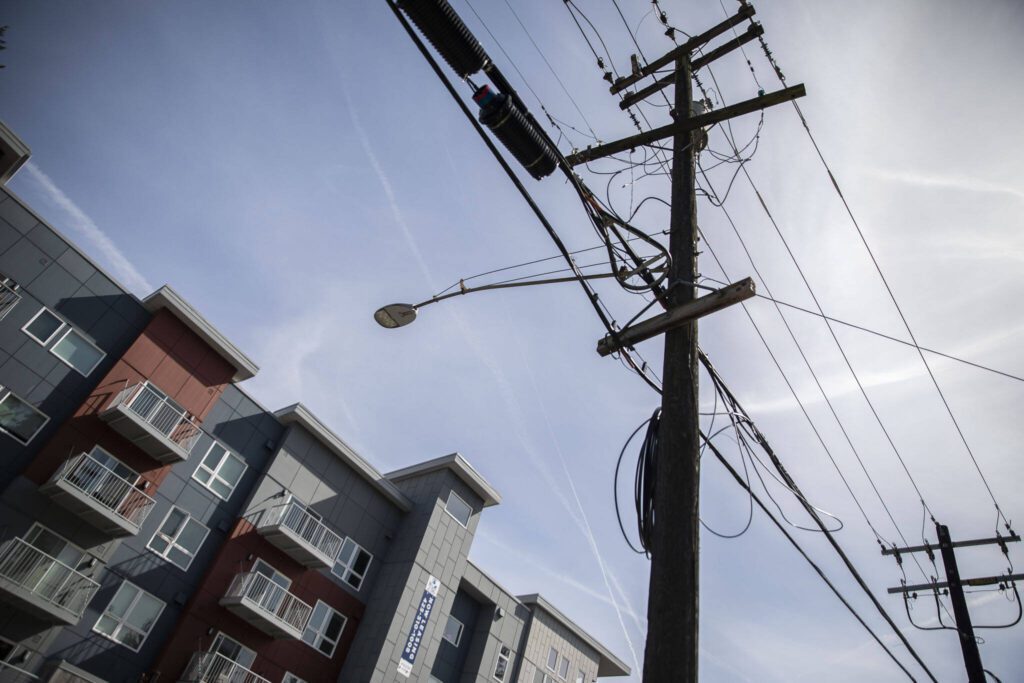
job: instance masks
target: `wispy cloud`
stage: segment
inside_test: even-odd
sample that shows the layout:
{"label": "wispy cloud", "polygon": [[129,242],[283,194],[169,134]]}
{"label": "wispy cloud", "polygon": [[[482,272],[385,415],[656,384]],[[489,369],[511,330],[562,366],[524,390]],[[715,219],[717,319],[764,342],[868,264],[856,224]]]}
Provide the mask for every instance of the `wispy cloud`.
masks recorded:
{"label": "wispy cloud", "polygon": [[58,228],[68,226],[87,242],[90,247],[87,251],[100,255],[100,260],[122,284],[139,296],[152,292],[154,288],[106,233],[69,197],[55,184],[51,178],[30,161],[24,167],[28,175],[42,192],[46,199],[62,213],[63,220],[58,221]]}
{"label": "wispy cloud", "polygon": [[995,183],[982,179],[960,175],[944,175],[930,174],[913,171],[903,171],[875,168],[865,169],[868,175],[878,179],[937,189],[946,189],[970,192],[1005,194],[1024,201],[1024,190],[1010,186]]}

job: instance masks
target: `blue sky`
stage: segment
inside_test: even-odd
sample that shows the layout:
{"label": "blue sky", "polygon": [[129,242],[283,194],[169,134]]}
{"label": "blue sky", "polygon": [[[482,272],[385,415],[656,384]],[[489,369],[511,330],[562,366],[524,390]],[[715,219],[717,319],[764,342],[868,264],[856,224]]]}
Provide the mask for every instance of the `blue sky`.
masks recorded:
{"label": "blue sky", "polygon": [[[555,254],[549,240],[382,2],[225,2],[9,2],[0,18],[9,28],[0,81],[0,117],[33,148],[32,162],[10,186],[140,296],[169,282],[263,367],[246,387],[270,409],[301,400],[383,471],[458,450],[498,487],[505,500],[484,519],[471,557],[515,593],[541,592],[637,669],[642,666],[649,563],[631,553],[620,538],[612,501],[612,471],[623,441],[657,404],[657,397],[621,365],[592,352],[602,328],[576,285],[477,294],[426,309],[414,326],[389,332],[374,325],[371,312],[386,302],[421,300],[466,276]],[[1015,2],[778,2],[756,5],[766,36],[790,82],[808,85],[801,106],[921,344],[1020,375],[1024,259],[1024,129],[1020,125],[1023,9]],[[749,532],[735,540],[702,537],[702,670],[707,681],[903,681],[903,677],[764,518],[756,513]],[[749,171],[828,314],[900,337],[906,334],[793,110],[768,110]],[[955,635],[912,630],[899,599],[883,594],[900,574],[876,543],[741,309],[704,320],[700,341],[815,504],[844,519],[839,538],[942,681],[964,677]],[[993,507],[913,349],[839,328],[844,348],[930,506],[958,537],[991,535]],[[585,123],[503,1],[470,0],[494,38],[480,24],[465,0],[452,2],[533,108],[538,103],[493,40],[497,39],[555,118],[607,141],[632,133],[562,2],[519,1],[516,11],[578,105]],[[1011,519],[1021,515],[1020,382],[931,357],[934,371],[999,501]],[[802,313],[786,315],[903,533],[913,542],[921,536],[921,505],[822,323]],[[871,518],[888,538],[896,535],[770,303],[755,300],[748,307]],[[777,298],[814,306],[750,186],[741,174],[725,204]],[[710,527],[727,533],[744,526],[749,502],[714,461],[703,467],[702,514]],[[525,180],[572,249],[597,243],[570,188],[554,177],[539,183]],[[752,272],[721,210],[702,200],[699,224],[733,280]],[[1024,676],[1019,630],[983,631],[985,665],[1007,682]],[[620,70],[636,49],[610,1],[578,2],[599,29]],[[884,628],[817,534],[796,533],[880,634]],[[716,97],[731,103],[755,95],[757,86],[736,55],[715,66]],[[648,58],[671,48],[645,2],[619,1]],[[724,17],[719,2],[662,2],[674,26],[696,33]],[[971,595],[976,623],[999,623],[1016,614],[997,592]],[[660,177],[634,182],[619,176],[610,189],[618,207],[665,189]],[[964,551],[961,573],[986,576],[1006,568],[997,549]],[[603,285],[601,295],[622,321],[636,312],[639,300]],[[779,86],[760,52],[747,50],[759,81],[769,91]],[[651,202],[636,222],[651,231],[664,229],[667,215]],[[754,134],[756,115],[733,124],[737,140]],[[660,340],[639,348],[653,367],[660,367]],[[776,487],[772,493],[797,520],[796,503]],[[710,176],[721,191],[734,169],[721,167]],[[920,603],[914,619],[927,624],[935,613]],[[603,195],[607,176],[584,176]],[[722,277],[705,252],[702,273]],[[666,122],[665,109],[648,108],[651,122]],[[711,147],[725,149],[721,131],[712,132]],[[586,136],[565,128],[576,145]]]}

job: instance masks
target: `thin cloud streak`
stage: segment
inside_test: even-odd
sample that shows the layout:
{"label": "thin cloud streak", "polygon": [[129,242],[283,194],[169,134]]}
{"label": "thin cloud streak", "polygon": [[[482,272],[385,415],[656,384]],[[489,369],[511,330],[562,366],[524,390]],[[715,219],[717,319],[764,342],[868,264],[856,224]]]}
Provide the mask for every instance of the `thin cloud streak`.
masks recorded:
{"label": "thin cloud streak", "polygon": [[949,189],[970,192],[1005,194],[1024,201],[1024,191],[1016,188],[965,176],[942,176],[910,171],[903,171],[875,168],[871,168],[866,170],[869,176],[879,179],[935,189]]}
{"label": "thin cloud streak", "polygon": [[150,293],[155,289],[106,233],[70,198],[53,182],[51,178],[37,167],[33,162],[29,161],[24,166],[25,170],[49,201],[63,213],[66,222],[61,223],[68,225],[83,237],[92,247],[91,251],[99,253],[112,274],[133,292],[140,296]]}

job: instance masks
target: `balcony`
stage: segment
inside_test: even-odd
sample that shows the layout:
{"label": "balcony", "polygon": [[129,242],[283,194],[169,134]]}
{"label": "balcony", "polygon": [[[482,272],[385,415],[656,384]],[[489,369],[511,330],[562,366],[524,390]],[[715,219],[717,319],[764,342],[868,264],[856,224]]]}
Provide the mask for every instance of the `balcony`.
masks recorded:
{"label": "balcony", "polygon": [[259,534],[303,565],[313,568],[331,568],[343,542],[341,537],[308,511],[303,505],[293,499],[285,503],[265,511],[257,530]]}
{"label": "balcony", "polygon": [[19,285],[9,278],[0,275],[0,321],[4,318],[10,310],[14,308],[21,299],[20,289]]}
{"label": "balcony", "polygon": [[161,463],[173,463],[185,460],[201,433],[199,426],[184,410],[175,404],[162,392],[146,381],[124,388],[99,416],[123,436],[136,444]]}
{"label": "balcony", "polygon": [[69,625],[76,625],[99,586],[97,582],[38,549],[18,537],[9,541],[0,554],[0,597],[15,604],[35,616],[50,622],[59,621]]}
{"label": "balcony", "polygon": [[114,537],[135,535],[154,506],[155,501],[132,482],[116,473],[106,464],[88,453],[83,453],[65,462],[40,490],[100,530]]}
{"label": "balcony", "polygon": [[247,572],[235,576],[226,594],[218,603],[223,606],[255,627],[276,638],[301,638],[312,611],[310,606],[264,575],[254,572]]}
{"label": "balcony", "polygon": [[233,661],[222,654],[209,652],[196,652],[192,657],[178,683],[270,683],[269,679],[261,676]]}

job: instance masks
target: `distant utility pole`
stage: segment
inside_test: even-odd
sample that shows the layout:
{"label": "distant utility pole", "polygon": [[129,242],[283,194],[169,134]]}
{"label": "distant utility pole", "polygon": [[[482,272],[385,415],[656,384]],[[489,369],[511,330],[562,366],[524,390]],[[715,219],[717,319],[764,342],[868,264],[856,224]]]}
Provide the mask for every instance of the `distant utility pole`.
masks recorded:
{"label": "distant utility pole", "polygon": [[[962,580],[956,561],[955,548],[961,547],[999,544],[1005,556],[1008,552],[1006,543],[1021,541],[1020,536],[1012,532],[1009,536],[998,535],[992,538],[953,542],[948,527],[936,522],[938,545],[945,572],[946,580],[941,582],[934,579],[931,583],[907,585],[904,581],[901,586],[888,589],[889,594],[902,593],[906,601],[908,594],[929,590],[933,592],[937,601],[941,590],[947,589],[953,606],[954,617],[962,651],[969,683],[985,683],[986,677],[964,592],[964,586],[980,586],[998,584],[1002,587],[1012,585],[1015,581],[1024,579],[1024,574],[1010,574]],[[902,564],[902,554],[925,552],[933,562],[936,546],[926,543],[924,545],[898,548],[883,548],[882,555],[894,555],[898,563]]]}
{"label": "distant utility pole", "polygon": [[[654,61],[613,83],[610,93],[618,93],[674,62],[675,72],[623,97],[620,106],[624,109],[674,84],[674,123],[615,142],[589,148],[567,158],[568,163],[576,165],[672,136],[673,140],[668,289],[661,301],[669,311],[654,319],[623,329],[614,339],[607,337],[599,342],[599,352],[606,355],[637,335],[633,329],[660,320],[665,342],[659,448],[656,471],[647,633],[643,679],[647,683],[683,682],[694,683],[698,680],[699,606],[699,382],[697,318],[754,294],[750,280],[697,299],[695,284],[698,278],[698,229],[696,203],[696,160],[704,127],[805,95],[802,84],[704,114],[693,111],[692,80],[694,70],[705,66],[763,33],[759,24],[752,24],[745,33],[694,60],[691,53],[755,14],[752,6],[745,5],[733,16]],[[718,298],[720,305],[700,307],[700,303]]]}

